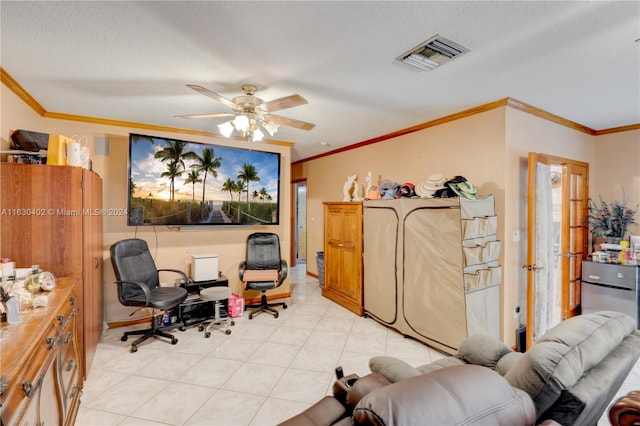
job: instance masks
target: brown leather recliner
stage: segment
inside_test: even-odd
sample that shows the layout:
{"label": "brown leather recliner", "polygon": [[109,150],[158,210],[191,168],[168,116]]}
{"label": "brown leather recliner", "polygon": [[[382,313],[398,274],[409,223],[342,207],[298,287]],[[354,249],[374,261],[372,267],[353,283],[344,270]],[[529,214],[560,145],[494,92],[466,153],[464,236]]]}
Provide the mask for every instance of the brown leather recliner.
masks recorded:
{"label": "brown leather recliner", "polygon": [[535,409],[531,398],[524,392],[509,385],[505,379],[493,370],[474,365],[459,365],[445,368],[395,383],[391,383],[381,375],[374,373],[360,378],[354,375],[343,377],[334,384],[334,396],[327,396],[303,412],[283,422],[282,426],[361,425],[430,425],[457,424],[474,425],[501,424],[514,426],[535,424]]}

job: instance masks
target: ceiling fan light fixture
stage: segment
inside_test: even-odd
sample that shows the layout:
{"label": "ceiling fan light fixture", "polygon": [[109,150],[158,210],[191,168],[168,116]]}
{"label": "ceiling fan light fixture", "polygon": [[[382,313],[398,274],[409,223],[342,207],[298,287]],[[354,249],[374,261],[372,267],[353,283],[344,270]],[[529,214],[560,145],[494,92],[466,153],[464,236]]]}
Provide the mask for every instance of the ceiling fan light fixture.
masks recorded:
{"label": "ceiling fan light fixture", "polygon": [[230,137],[234,129],[234,127],[232,123],[232,121],[228,121],[219,125],[218,126],[218,127],[221,133],[224,137]]}
{"label": "ceiling fan light fixture", "polygon": [[278,124],[268,121],[266,121],[262,123],[263,126],[272,137],[275,135],[278,130],[279,126]]}
{"label": "ceiling fan light fixture", "polygon": [[314,124],[277,115],[272,115],[271,112],[294,107],[308,103],[305,98],[297,94],[283,97],[266,102],[255,96],[257,88],[251,85],[245,85],[241,87],[245,94],[234,98],[230,100],[201,86],[195,85],[186,85],[197,92],[220,102],[232,109],[234,113],[216,113],[175,116],[181,118],[200,118],[233,116],[233,119],[218,126],[221,135],[228,138],[232,136],[234,129],[247,141],[262,141],[265,135],[260,129],[260,125],[273,137],[281,125],[288,126],[308,131],[314,128]]}
{"label": "ceiling fan light fixture", "polygon": [[259,129],[255,129],[252,133],[252,142],[259,142],[263,140],[264,135]]}
{"label": "ceiling fan light fixture", "polygon": [[232,121],[232,123],[236,130],[237,130],[242,133],[243,132],[247,131],[249,128],[249,120],[247,116],[243,115],[237,115]]}

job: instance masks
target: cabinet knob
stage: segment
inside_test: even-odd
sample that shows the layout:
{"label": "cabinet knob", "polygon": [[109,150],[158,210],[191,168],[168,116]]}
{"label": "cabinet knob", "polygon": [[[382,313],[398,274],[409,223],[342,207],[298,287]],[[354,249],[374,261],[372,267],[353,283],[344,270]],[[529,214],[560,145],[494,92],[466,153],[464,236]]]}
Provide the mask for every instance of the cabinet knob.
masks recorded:
{"label": "cabinet knob", "polygon": [[46,343],[50,346],[49,347],[50,350],[54,349],[57,343],[57,339],[54,337],[49,336],[45,338]]}
{"label": "cabinet knob", "polygon": [[66,364],[66,371],[72,371],[75,367],[75,361],[74,359],[70,359]]}
{"label": "cabinet knob", "polygon": [[59,322],[62,327],[64,327],[66,324],[68,320],[67,318],[60,314],[56,316],[56,318]]}
{"label": "cabinet knob", "polygon": [[2,395],[8,387],[10,383],[9,381],[5,381],[4,378],[0,378],[0,395]]}
{"label": "cabinet knob", "polygon": [[30,398],[35,394],[39,387],[41,383],[41,380],[37,380],[39,381],[34,385],[31,381],[27,381],[23,382],[23,390],[26,396]]}

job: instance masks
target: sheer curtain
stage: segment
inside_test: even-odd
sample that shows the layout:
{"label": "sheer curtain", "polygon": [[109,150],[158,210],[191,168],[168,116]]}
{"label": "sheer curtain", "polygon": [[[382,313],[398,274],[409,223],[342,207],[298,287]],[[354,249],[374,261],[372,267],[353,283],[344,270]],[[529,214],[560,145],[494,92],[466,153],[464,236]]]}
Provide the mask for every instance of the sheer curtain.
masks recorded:
{"label": "sheer curtain", "polygon": [[553,205],[550,166],[538,162],[536,170],[536,245],[537,249],[535,263],[538,267],[535,271],[536,277],[535,281],[536,285],[534,292],[535,298],[534,333],[533,337],[534,341],[554,325],[555,293],[553,235]]}

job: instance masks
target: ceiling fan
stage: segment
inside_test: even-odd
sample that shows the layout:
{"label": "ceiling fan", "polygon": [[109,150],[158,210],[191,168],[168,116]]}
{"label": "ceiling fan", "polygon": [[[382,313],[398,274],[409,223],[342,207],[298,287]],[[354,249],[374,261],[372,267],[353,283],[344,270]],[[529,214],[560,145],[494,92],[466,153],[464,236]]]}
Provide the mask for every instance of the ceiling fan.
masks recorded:
{"label": "ceiling fan", "polygon": [[235,129],[248,141],[260,141],[265,136],[260,129],[261,126],[272,136],[276,133],[280,125],[292,127],[308,131],[314,128],[315,124],[278,115],[272,114],[273,112],[309,103],[301,96],[296,94],[276,99],[266,102],[255,96],[257,89],[254,85],[246,85],[240,86],[244,94],[230,100],[199,85],[186,84],[188,87],[225,105],[233,110],[233,112],[186,115],[178,115],[177,118],[191,119],[196,118],[231,117],[235,118],[217,126],[225,137],[229,137]]}

